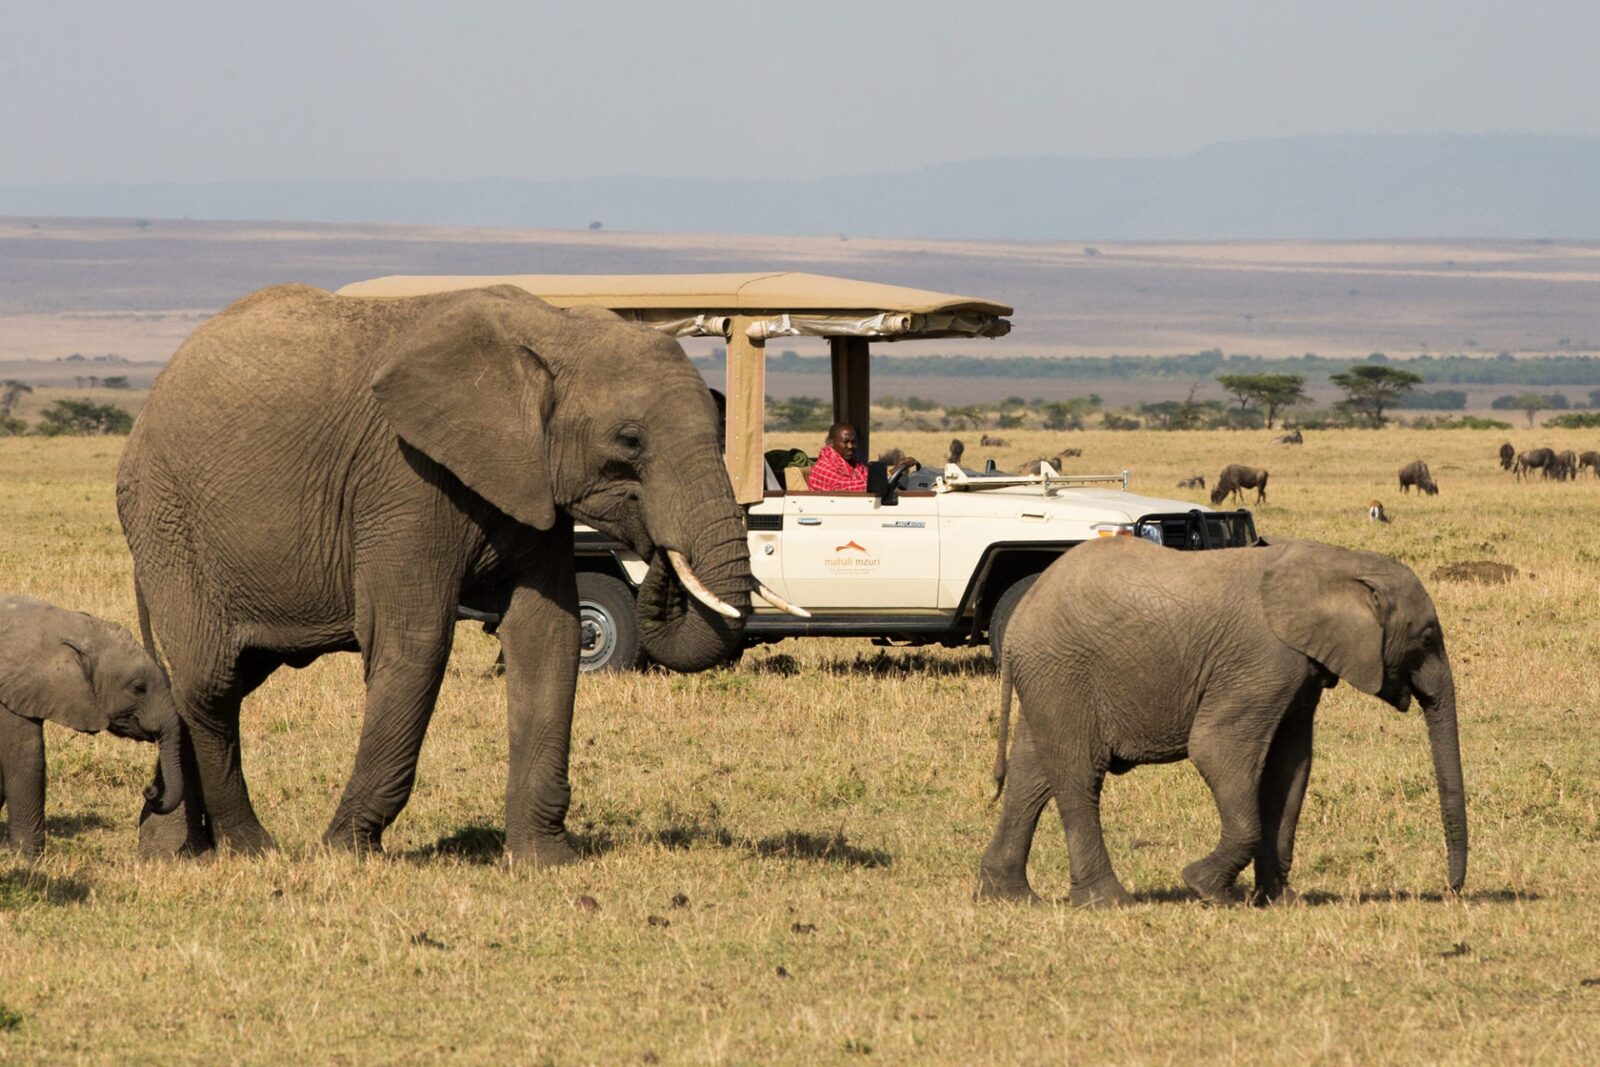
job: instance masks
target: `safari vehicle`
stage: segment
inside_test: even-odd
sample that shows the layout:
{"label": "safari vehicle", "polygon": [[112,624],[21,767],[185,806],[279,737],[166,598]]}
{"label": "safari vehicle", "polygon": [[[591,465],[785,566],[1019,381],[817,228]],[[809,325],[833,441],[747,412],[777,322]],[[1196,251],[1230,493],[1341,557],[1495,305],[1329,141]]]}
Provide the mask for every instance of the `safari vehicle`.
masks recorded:
{"label": "safari vehicle", "polygon": [[[881,465],[870,465],[868,492],[813,492],[797,470],[775,471],[764,457],[765,347],[769,338],[826,337],[830,345],[834,418],[857,427],[860,455],[870,455],[869,343],[1003,336],[1010,331],[1011,308],[993,301],[797,272],[759,274],[620,276],[393,276],[347,285],[341,295],[398,297],[508,283],[522,287],[557,307],[598,306],[677,337],[707,337],[726,340],[726,464],[736,498],[745,508],[752,570],[759,581],[810,615],[796,618],[755,599],[745,632],[749,645],[794,636],[871,637],[885,643],[998,644],[1011,611],[1034,578],[1065,550],[1096,537],[1137,536],[1183,550],[1243,546],[1257,539],[1249,511],[1216,512],[1180,501],[1131,494],[1128,474],[1067,475],[1048,468],[1033,476],[950,467],[888,478]],[[619,669],[635,665],[641,656],[632,602],[649,564],[621,545],[581,526],[577,533],[583,670]]]}

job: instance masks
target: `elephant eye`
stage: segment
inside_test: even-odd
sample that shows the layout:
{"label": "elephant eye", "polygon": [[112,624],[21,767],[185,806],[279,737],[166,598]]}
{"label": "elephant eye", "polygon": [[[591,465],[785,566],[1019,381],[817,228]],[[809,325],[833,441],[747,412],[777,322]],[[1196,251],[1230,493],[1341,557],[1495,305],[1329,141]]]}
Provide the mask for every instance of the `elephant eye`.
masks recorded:
{"label": "elephant eye", "polygon": [[144,680],[135,680],[130,684],[129,688],[132,693],[137,696],[145,696],[149,688]]}
{"label": "elephant eye", "polygon": [[643,450],[644,444],[642,432],[637,427],[625,427],[617,432],[617,441],[623,450],[632,455],[637,455]]}

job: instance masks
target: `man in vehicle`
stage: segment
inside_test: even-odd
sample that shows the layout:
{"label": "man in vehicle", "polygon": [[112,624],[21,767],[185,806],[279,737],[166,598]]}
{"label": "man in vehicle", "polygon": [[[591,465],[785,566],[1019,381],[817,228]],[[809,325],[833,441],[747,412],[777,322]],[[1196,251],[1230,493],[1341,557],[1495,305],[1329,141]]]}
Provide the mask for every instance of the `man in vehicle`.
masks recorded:
{"label": "man in vehicle", "polygon": [[[850,423],[836,422],[831,427],[825,444],[806,477],[810,490],[828,492],[867,492],[868,467],[858,456],[858,432]],[[903,457],[890,466],[887,473],[892,478],[901,468],[920,469],[920,463],[913,458]]]}

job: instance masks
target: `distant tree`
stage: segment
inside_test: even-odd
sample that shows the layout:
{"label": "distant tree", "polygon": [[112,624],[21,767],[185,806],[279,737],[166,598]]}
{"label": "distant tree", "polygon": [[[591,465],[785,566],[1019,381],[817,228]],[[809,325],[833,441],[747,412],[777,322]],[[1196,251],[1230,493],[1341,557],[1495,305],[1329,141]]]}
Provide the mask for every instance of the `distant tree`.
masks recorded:
{"label": "distant tree", "polygon": [[1044,428],[1050,430],[1083,430],[1086,418],[1101,406],[1102,400],[1099,395],[1092,393],[1085,396],[1076,397],[1065,400],[1045,402],[1042,406],[1045,413]]}
{"label": "distant tree", "polygon": [[1464,410],[1468,400],[1467,392],[1459,390],[1442,389],[1430,391],[1418,391],[1402,398],[1399,407],[1411,410]]}
{"label": "distant tree", "polygon": [[946,428],[965,429],[980,428],[986,421],[987,409],[983,404],[961,406],[946,406],[941,424]]}
{"label": "distant tree", "polygon": [[1490,406],[1502,410],[1519,410],[1525,414],[1528,427],[1532,428],[1539,412],[1550,406],[1547,397],[1531,392],[1509,396],[1498,397]]}
{"label": "distant tree", "polygon": [[23,393],[32,393],[32,387],[20,381],[9,379],[0,384],[0,418],[10,418],[13,414],[14,405]]}
{"label": "distant tree", "polygon": [[1421,376],[1412,372],[1379,363],[1364,363],[1330,376],[1330,380],[1346,392],[1347,398],[1339,403],[1351,414],[1371,427],[1381,427],[1385,422],[1384,411],[1424,381]]}
{"label": "distant tree", "polygon": [[1556,416],[1550,420],[1547,425],[1551,427],[1570,429],[1592,429],[1600,427],[1600,412],[1587,411],[1583,412],[1573,412]]}
{"label": "distant tree", "polygon": [[125,435],[132,430],[133,416],[126,410],[113,404],[98,404],[88,400],[74,399],[63,399],[56,401],[42,413],[36,432],[44,436],[74,436]]}
{"label": "distant tree", "polygon": [[595,221],[591,221],[588,225],[588,229],[591,231],[600,231],[603,227],[603,223],[597,220]]}
{"label": "distant tree", "polygon": [[1228,374],[1218,376],[1217,381],[1238,400],[1242,409],[1254,406],[1264,409],[1268,429],[1272,428],[1279,412],[1283,408],[1309,402],[1304,390],[1304,377],[1294,374]]}
{"label": "distant tree", "polygon": [[1003,429],[1014,429],[1023,425],[1026,417],[1027,401],[1018,395],[1005,398],[1001,401],[998,410],[998,428]]}
{"label": "distant tree", "polygon": [[101,380],[102,388],[117,390],[125,390],[130,388],[129,379],[125,376],[108,376]]}

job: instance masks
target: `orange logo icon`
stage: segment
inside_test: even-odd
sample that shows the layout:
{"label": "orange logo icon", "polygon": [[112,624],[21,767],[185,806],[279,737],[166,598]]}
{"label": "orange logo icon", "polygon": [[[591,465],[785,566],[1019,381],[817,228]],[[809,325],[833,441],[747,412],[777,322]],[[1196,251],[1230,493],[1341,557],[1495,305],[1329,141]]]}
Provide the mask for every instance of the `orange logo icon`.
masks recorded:
{"label": "orange logo icon", "polygon": [[868,552],[866,548],[852,540],[844,544],[836,547],[835,552],[841,552],[847,549],[853,549],[864,554]]}

